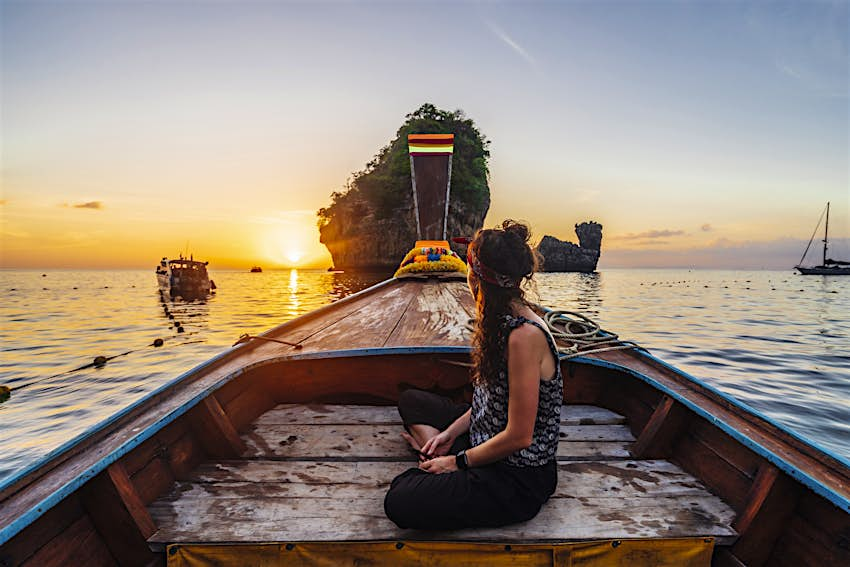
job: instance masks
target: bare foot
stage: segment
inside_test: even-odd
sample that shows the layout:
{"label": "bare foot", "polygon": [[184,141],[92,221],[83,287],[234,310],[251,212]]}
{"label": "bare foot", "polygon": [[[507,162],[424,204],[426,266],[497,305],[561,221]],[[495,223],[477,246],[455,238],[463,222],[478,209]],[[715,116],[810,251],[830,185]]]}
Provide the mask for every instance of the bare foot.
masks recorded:
{"label": "bare foot", "polygon": [[408,443],[412,447],[414,451],[418,451],[422,448],[414,437],[405,431],[401,431],[401,435]]}
{"label": "bare foot", "polygon": [[424,455],[421,452],[421,446],[414,437],[405,431],[401,431],[401,435],[407,442],[416,453],[420,461],[424,461],[425,459]]}

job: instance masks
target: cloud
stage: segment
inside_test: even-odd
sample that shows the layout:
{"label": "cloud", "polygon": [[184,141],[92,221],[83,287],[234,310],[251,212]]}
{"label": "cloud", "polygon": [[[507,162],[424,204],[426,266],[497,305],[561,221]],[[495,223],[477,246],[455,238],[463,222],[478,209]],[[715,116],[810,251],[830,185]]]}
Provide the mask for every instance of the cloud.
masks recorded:
{"label": "cloud", "polygon": [[704,224],[700,227],[701,231],[706,232],[711,232],[715,229],[709,224],[708,223]]}
{"label": "cloud", "polygon": [[60,206],[81,209],[86,209],[101,210],[105,207],[101,201],[90,201],[88,202],[78,203],[71,205],[64,203]]}
{"label": "cloud", "polygon": [[633,233],[622,235],[617,235],[608,237],[613,240],[629,240],[648,239],[667,238],[675,236],[681,236],[685,234],[685,230],[657,229],[651,230],[635,234]]}
{"label": "cloud", "polygon": [[492,32],[504,43],[529,63],[532,67],[537,68],[537,61],[532,57],[530,53],[512,38],[503,30],[498,25],[491,21],[486,22]]}

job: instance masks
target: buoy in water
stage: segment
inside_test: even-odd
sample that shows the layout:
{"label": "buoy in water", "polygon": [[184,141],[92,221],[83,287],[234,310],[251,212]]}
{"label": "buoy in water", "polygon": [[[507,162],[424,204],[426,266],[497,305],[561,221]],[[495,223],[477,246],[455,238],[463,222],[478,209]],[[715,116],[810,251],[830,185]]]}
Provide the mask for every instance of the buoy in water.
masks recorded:
{"label": "buoy in water", "polygon": [[170,319],[174,319],[174,315],[170,313],[167,313],[167,317]]}
{"label": "buoy in water", "polygon": [[9,399],[11,395],[11,390],[8,386],[0,385],[0,403],[1,403]]}
{"label": "buoy in water", "polygon": [[184,332],[184,328],[182,326],[178,326],[176,330],[178,333],[182,333]]}
{"label": "buoy in water", "polygon": [[164,342],[165,341],[161,338],[158,338],[153,341],[152,346],[156,347],[160,347],[163,346]]}
{"label": "buoy in water", "polygon": [[98,356],[96,357],[95,357],[93,362],[95,367],[100,367],[104,366],[107,362],[107,358],[103,356]]}

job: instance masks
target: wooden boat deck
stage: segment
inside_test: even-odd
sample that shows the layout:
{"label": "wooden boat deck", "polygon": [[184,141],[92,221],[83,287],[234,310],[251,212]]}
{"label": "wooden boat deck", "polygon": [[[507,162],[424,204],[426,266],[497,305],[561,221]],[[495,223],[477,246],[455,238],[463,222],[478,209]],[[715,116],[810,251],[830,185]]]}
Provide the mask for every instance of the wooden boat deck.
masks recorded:
{"label": "wooden boat deck", "polygon": [[156,546],[174,543],[218,543],[247,542],[419,540],[522,542],[537,541],[569,541],[618,538],[714,537],[720,543],[732,543],[737,535],[731,525],[736,513],[719,498],[711,494],[700,481],[666,460],[631,460],[629,450],[634,439],[622,415],[595,406],[563,406],[559,455],[559,481],[556,493],[533,520],[513,526],[438,533],[397,529],[383,514],[383,497],[393,477],[416,463],[415,457],[400,436],[401,424],[394,406],[297,405],[284,403],[261,415],[241,437],[248,448],[242,458],[205,462],[174,485],[172,491],[152,503],[148,509],[159,530],[147,541]]}

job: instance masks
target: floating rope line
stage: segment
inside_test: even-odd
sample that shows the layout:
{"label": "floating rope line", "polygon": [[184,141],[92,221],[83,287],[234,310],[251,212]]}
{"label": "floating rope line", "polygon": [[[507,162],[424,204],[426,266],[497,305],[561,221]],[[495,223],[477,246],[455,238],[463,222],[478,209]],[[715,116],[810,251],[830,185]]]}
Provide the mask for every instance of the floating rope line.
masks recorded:
{"label": "floating rope line", "polygon": [[[100,368],[106,365],[106,363],[116,358],[122,357],[143,350],[139,348],[107,357],[101,355],[94,358],[92,362],[67,371],[36,379],[20,385],[12,386],[0,385],[0,403],[4,402],[10,398],[11,393],[45,381],[91,368]],[[165,341],[178,337],[171,337],[167,339],[158,338],[145,347],[153,347],[157,348],[163,346]],[[205,338],[198,340],[184,341],[173,346],[178,346],[206,342]],[[195,332],[187,333],[183,336],[187,337],[199,333],[196,330]]]}

